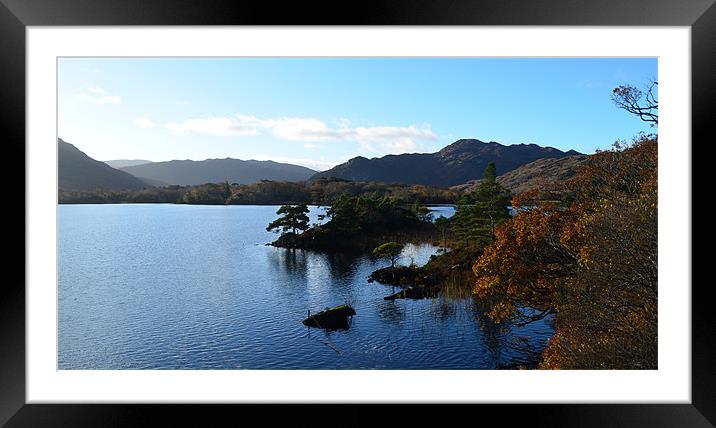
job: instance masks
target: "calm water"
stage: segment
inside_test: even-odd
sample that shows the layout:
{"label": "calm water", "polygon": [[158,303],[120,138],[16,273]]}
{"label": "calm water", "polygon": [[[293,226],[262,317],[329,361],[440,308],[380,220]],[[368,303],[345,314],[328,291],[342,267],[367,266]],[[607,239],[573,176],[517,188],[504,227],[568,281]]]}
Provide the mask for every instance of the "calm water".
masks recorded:
{"label": "calm water", "polygon": [[[551,334],[551,328],[543,322],[522,330],[505,326],[480,329],[478,303],[471,299],[448,298],[383,301],[393,287],[365,281],[369,273],[388,264],[363,256],[340,256],[297,250],[293,251],[264,245],[277,237],[264,229],[275,216],[276,206],[207,206],[138,204],[134,205],[59,205],[59,369],[74,369],[490,369],[529,360],[530,356],[513,345],[520,336],[539,350]],[[344,303],[350,303],[357,311],[349,329],[328,332],[301,325],[308,309],[314,311]],[[404,250],[402,263],[424,264],[437,248],[430,245],[409,245]],[[452,207],[435,207],[436,215],[451,215]],[[314,222],[319,211],[315,206],[310,212]]]}

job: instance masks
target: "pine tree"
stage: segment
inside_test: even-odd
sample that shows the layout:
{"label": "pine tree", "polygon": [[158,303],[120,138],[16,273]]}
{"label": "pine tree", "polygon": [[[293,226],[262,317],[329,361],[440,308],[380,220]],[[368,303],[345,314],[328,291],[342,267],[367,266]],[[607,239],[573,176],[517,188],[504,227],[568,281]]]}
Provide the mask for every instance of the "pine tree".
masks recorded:
{"label": "pine tree", "polygon": [[434,222],[437,228],[440,230],[442,238],[442,245],[444,249],[447,246],[446,243],[446,234],[447,228],[449,224],[449,219],[441,215]]}
{"label": "pine tree", "polygon": [[494,241],[496,225],[509,218],[510,193],[496,181],[496,168],[494,162],[489,162],[484,172],[484,177],[473,192],[460,198],[457,205],[457,210],[453,221],[455,233],[469,244],[470,240],[484,244]]}
{"label": "pine tree", "polygon": [[401,254],[404,247],[402,244],[395,242],[388,242],[376,247],[373,251],[373,255],[376,257],[388,260],[391,264],[391,273],[394,280],[395,277],[395,264],[399,259]]}
{"label": "pine tree", "polygon": [[496,167],[494,162],[490,161],[487,166],[485,170],[483,175],[483,179],[487,182],[495,183],[496,181],[497,174],[496,173]]}
{"label": "pine tree", "polygon": [[296,205],[282,205],[275,214],[283,215],[269,224],[266,229],[268,231],[282,231],[284,235],[290,231],[290,232],[296,235],[298,231],[304,231],[308,229],[309,225],[309,219],[307,215],[309,210],[306,204],[300,204]]}

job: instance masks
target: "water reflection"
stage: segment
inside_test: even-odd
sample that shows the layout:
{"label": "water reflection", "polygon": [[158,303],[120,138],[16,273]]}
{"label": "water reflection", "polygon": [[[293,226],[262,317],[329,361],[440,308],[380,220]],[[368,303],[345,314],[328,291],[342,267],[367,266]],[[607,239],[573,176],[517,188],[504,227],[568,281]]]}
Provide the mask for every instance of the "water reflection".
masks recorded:
{"label": "water reflection", "polygon": [[454,302],[450,302],[446,300],[440,299],[436,299],[437,304],[433,305],[430,312],[431,316],[432,317],[441,321],[441,322],[445,322],[456,315],[456,308]]}
{"label": "water reflection", "polygon": [[496,323],[490,318],[481,313],[476,316],[476,317],[483,333],[482,340],[491,357],[493,364],[493,368],[497,367],[501,359],[501,355],[503,347],[504,337],[504,327]]}
{"label": "water reflection", "polygon": [[384,301],[378,304],[378,314],[381,320],[385,321],[392,324],[400,324],[406,319],[406,315],[404,307],[394,301]]}
{"label": "water reflection", "polygon": [[277,285],[285,287],[286,286],[305,288],[309,275],[309,264],[308,260],[309,256],[305,251],[270,247],[266,254],[267,261],[266,265],[272,267],[273,272],[273,276]]}
{"label": "water reflection", "polygon": [[303,250],[279,248],[275,251],[270,252],[268,256],[273,259],[275,264],[281,269],[286,271],[287,273],[296,274],[304,276],[308,266],[308,261],[307,252]]}
{"label": "water reflection", "polygon": [[[529,360],[525,343],[537,350],[543,349],[552,329],[546,322],[522,329],[488,324],[484,330],[479,318],[487,310],[472,299],[468,288],[445,289],[437,298],[386,301],[382,299],[398,289],[366,280],[373,271],[388,265],[385,261],[372,259],[368,255],[332,254],[278,248],[262,245],[276,238],[264,228],[274,218],[278,207],[256,206],[210,207],[206,206],[141,205],[91,205],[59,207],[58,364],[60,369],[473,369],[503,367]],[[310,329],[302,324],[308,310],[317,311],[347,303],[357,311],[346,329],[327,331]],[[423,265],[436,250],[433,245],[406,245],[401,263]]]}
{"label": "water reflection", "polygon": [[540,322],[519,327],[506,322],[496,323],[490,317],[486,315],[485,304],[476,301],[475,305],[476,311],[476,320],[479,324],[482,332],[482,341],[492,357],[495,369],[503,369],[535,368],[548,339],[551,335],[551,329],[544,328],[544,324]]}
{"label": "water reflection", "polygon": [[350,280],[355,275],[358,263],[363,257],[357,254],[337,253],[319,253],[319,256],[324,258],[328,264],[332,277],[336,280]]}

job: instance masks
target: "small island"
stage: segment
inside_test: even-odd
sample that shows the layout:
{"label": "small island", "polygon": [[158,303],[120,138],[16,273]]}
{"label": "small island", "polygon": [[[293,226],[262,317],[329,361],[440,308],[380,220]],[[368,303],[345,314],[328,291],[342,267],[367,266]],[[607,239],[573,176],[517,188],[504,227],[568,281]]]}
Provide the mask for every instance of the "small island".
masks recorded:
{"label": "small island", "polygon": [[[472,192],[464,194],[458,201],[455,215],[449,219],[442,216],[435,219],[427,206],[417,200],[411,203],[389,196],[340,194],[319,218],[326,222],[309,226],[308,208],[306,204],[284,205],[277,210],[278,218],[267,226],[267,230],[281,234],[271,245],[277,247],[328,252],[366,252],[390,262],[390,266],[376,270],[367,280],[403,288],[401,292],[395,293],[390,299],[435,297],[445,287],[459,294],[468,294],[473,285],[472,262],[480,256],[485,246],[493,241],[496,226],[508,219],[511,194],[496,181],[496,165],[491,161],[484,172],[483,178]],[[397,266],[403,246],[408,243],[433,243],[440,250],[423,266]]]}
{"label": "small island", "polygon": [[326,213],[320,216],[320,220],[329,219],[325,223],[308,226],[308,207],[304,204],[282,206],[277,212],[281,217],[270,224],[266,229],[284,232],[281,236],[270,244],[277,247],[335,252],[355,252],[369,250],[383,242],[390,241],[413,242],[429,242],[435,234],[436,229],[427,208],[417,202],[409,206],[395,197],[386,196],[382,197],[365,195],[355,196],[344,193],[327,208]]}

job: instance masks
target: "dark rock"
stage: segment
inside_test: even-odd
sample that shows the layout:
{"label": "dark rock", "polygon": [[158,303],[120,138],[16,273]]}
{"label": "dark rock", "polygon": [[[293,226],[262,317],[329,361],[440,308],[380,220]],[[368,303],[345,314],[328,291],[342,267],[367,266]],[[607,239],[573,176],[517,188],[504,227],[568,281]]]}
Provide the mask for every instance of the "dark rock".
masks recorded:
{"label": "dark rock", "polygon": [[333,308],[329,308],[315,314],[310,314],[302,323],[307,326],[328,329],[333,329],[348,328],[348,317],[356,315],[355,309],[347,305],[342,305]]}
{"label": "dark rock", "polygon": [[379,269],[370,275],[369,280],[376,281],[383,284],[405,287],[414,285],[421,280],[423,276],[418,268],[403,266],[396,266],[394,269],[389,267]]}

